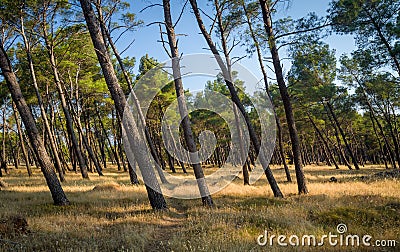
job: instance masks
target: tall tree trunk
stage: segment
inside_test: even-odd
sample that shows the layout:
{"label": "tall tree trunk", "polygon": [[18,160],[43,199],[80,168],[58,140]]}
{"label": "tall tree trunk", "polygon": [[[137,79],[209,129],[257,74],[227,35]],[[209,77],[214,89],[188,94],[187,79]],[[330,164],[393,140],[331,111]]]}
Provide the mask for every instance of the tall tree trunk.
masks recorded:
{"label": "tall tree trunk", "polygon": [[[85,147],[88,153],[90,158],[93,162],[95,166],[97,172],[99,176],[103,176],[102,169],[101,165],[100,164],[97,159],[96,155],[93,150],[88,141],[88,139],[86,135],[84,135],[82,128],[81,122],[78,115],[77,116],[77,112],[75,112],[71,102],[71,99],[66,91],[63,93],[65,93],[67,98],[68,104],[70,104],[70,109],[72,113],[72,116],[75,122],[75,124],[78,130],[78,133],[82,136],[82,140]],[[89,134],[88,128],[86,131]]]}
{"label": "tall tree trunk", "polygon": [[400,168],[400,151],[398,139],[398,135],[396,134],[394,129],[392,120],[390,114],[390,112],[386,112],[383,108],[380,108],[381,112],[382,112],[389,129],[390,135],[392,139],[394,147],[394,151],[396,156],[397,162]]}
{"label": "tall tree trunk", "polygon": [[288,166],[286,161],[286,157],[283,145],[283,137],[282,126],[274,104],[269,90],[268,79],[267,73],[264,66],[262,52],[259,44],[253,29],[252,22],[251,22],[249,14],[247,10],[246,4],[243,0],[242,6],[246,16],[246,20],[254,45],[256,49],[257,55],[258,60],[263,77],[264,82],[267,94],[271,102],[273,109],[275,119],[277,128],[278,142],[279,152],[285,172],[286,176],[288,182],[292,182],[292,180]]}
{"label": "tall tree trunk", "polygon": [[265,172],[267,179],[270,185],[275,197],[283,197],[283,196],[269,166],[264,152],[260,148],[260,142],[248,115],[244,107],[239,98],[236,90],[233,84],[231,79],[229,79],[228,69],[220,56],[220,54],[213,41],[204,24],[199,11],[196,0],[190,0],[191,5],[199,27],[211,51],[215,56],[215,58],[221,70],[230,93],[232,101],[235,103],[244,117],[248,128],[251,141],[256,151],[259,155],[261,163]]}
{"label": "tall tree trunk", "polygon": [[12,69],[10,61],[2,45],[0,45],[0,66],[13,100],[20,114],[23,121],[31,143],[39,164],[44,175],[48,186],[51,192],[53,200],[55,205],[68,205],[69,202],[54,171],[54,167],[47,152],[43,141],[37,128],[32,114],[23,96],[17,79]]}
{"label": "tall tree trunk", "polygon": [[[189,117],[183,86],[180,68],[181,68],[179,60],[179,54],[174,27],[172,21],[170,9],[170,0],[163,0],[164,17],[172,59],[173,74],[175,87],[178,103],[179,110],[182,121],[182,126],[184,134],[185,141],[189,151],[193,154],[197,153],[197,149],[193,134],[191,127],[191,123]],[[192,157],[190,160],[192,164],[195,175],[202,200],[204,206],[213,206],[213,201],[204,177],[204,173],[199,160],[198,154],[196,154],[196,157]]]}
{"label": "tall tree trunk", "polygon": [[353,169],[350,164],[346,157],[346,156],[342,148],[342,144],[340,139],[339,132],[336,125],[333,120],[331,115],[328,109],[327,109],[325,105],[324,107],[328,114],[327,113],[330,122],[334,130],[334,132],[336,140],[337,143],[336,148],[338,152],[340,159],[339,163],[347,166],[349,170],[351,170]]}
{"label": "tall tree trunk", "polygon": [[307,183],[303,169],[301,157],[300,143],[297,130],[295,123],[295,120],[289,94],[286,86],[284,78],[278,50],[275,39],[274,31],[272,25],[270,5],[269,1],[265,0],[260,0],[260,2],[265,29],[268,37],[268,41],[271,54],[276,77],[278,84],[281,97],[283,102],[292,146],[293,161],[294,161],[298,190],[299,194],[308,194]]}
{"label": "tall tree trunk", "polygon": [[[222,46],[227,66],[227,71],[229,75],[229,80],[232,80],[231,60],[230,58],[229,51],[227,46],[226,35],[223,25],[221,9],[219,5],[218,0],[214,0],[214,4],[216,9],[217,15],[217,22],[219,29]],[[244,149],[246,144],[242,141],[244,139],[242,130],[240,126],[239,117],[237,108],[233,103],[233,109],[235,120],[235,124],[238,135],[239,143],[239,147],[240,159],[239,163],[242,164],[246,157]],[[246,166],[243,163],[242,168],[244,180],[244,185],[250,185],[249,173]]]}
{"label": "tall tree trunk", "polygon": [[382,145],[380,138],[375,125],[375,121],[372,115],[372,113],[370,110],[370,116],[372,124],[373,129],[375,134],[376,135],[380,150],[382,157],[383,158],[386,169],[389,169],[388,164],[385,152]]}
{"label": "tall tree trunk", "polygon": [[[146,139],[148,143],[153,157],[156,162],[161,166],[163,161],[158,158],[156,149],[153,141],[150,135],[149,130],[146,124],[146,120],[144,115],[143,115],[141,107],[138,99],[135,93],[136,92],[132,92],[133,88],[132,82],[126,70],[121,57],[106,25],[105,24],[100,4],[100,1],[97,1],[96,5],[100,27],[102,32],[103,40],[110,45],[114,55],[115,56],[123,74],[124,78],[128,85],[129,90],[138,112],[139,117],[144,127]],[[168,183],[162,171],[157,167],[157,171],[162,183]]]}
{"label": "tall tree trunk", "polygon": [[[383,138],[390,157],[391,163],[394,169],[396,169],[397,168],[396,163],[396,159],[392,149],[390,146],[389,142],[385,134],[382,126],[378,119],[379,118],[376,118],[374,111],[371,104],[370,103],[368,99],[367,102],[367,103],[370,110],[370,114],[373,125],[373,126],[375,125],[374,120],[376,123],[376,124],[378,127]],[[377,136],[378,138],[378,135]]]}
{"label": "tall tree trunk", "polygon": [[103,122],[99,111],[98,106],[96,106],[96,112],[100,126],[107,141],[109,145],[110,149],[111,152],[114,158],[112,159],[115,160],[117,162],[118,170],[120,170],[120,164],[118,154],[116,152],[115,148],[113,148],[113,145],[108,135]]}
{"label": "tall tree trunk", "polygon": [[73,148],[79,163],[81,173],[84,180],[89,178],[87,169],[87,165],[84,158],[74,131],[73,126],[73,122],[69,111],[64,92],[62,86],[63,84],[60,79],[55,57],[54,52],[54,47],[53,42],[49,40],[49,35],[47,29],[46,14],[42,14],[44,15],[43,20],[44,21],[42,26],[44,39],[52,71],[55,83],[60,99],[66,122],[67,130],[70,139],[72,143]]}
{"label": "tall tree trunk", "polygon": [[399,148],[397,144],[397,140],[396,136],[394,136],[392,128],[390,122],[390,120],[387,120],[388,118],[385,112],[382,110],[383,114],[389,125],[390,132],[393,139],[393,141],[395,149],[395,153],[393,153],[393,151],[385,134],[382,126],[375,114],[375,111],[369,99],[365,90],[365,86],[362,82],[357,75],[352,72],[351,73],[362,90],[362,94],[366,102],[371,114],[371,119],[376,121],[378,127],[381,133],[385,143],[385,145],[390,155],[391,162],[394,169],[396,169],[396,157],[400,167],[400,155]]}
{"label": "tall tree trunk", "polygon": [[[169,134],[169,138],[173,140],[172,141],[173,148],[174,150],[178,150],[176,144],[176,142],[171,131],[171,129],[168,125],[168,131],[167,133]],[[187,172],[183,161],[179,160],[178,161],[182,169],[183,173],[185,173],[186,175]],[[180,154],[182,156],[183,156],[181,152]]]}
{"label": "tall tree trunk", "polygon": [[124,116],[124,112],[127,102],[122,89],[119,84],[109,55],[106,47],[104,43],[98,22],[90,1],[88,0],[80,0],[80,2],[85,18],[96,53],[97,57],[102,69],[107,85],[115,104],[116,109],[120,117],[124,119],[124,128],[131,143],[134,143],[138,147],[133,149],[134,155],[142,174],[151,206],[155,209],[166,209],[167,205],[158,182],[151,165],[150,158],[148,155],[145,140],[141,137],[134,119],[129,110]]}
{"label": "tall tree trunk", "polygon": [[140,184],[138,178],[137,179],[136,168],[136,161],[133,160],[133,163],[132,161],[128,162],[128,168],[130,179],[131,184],[135,185],[139,185]]}
{"label": "tall tree trunk", "polygon": [[238,131],[239,145],[240,145],[239,150],[239,163],[242,167],[243,179],[244,185],[250,185],[250,183],[249,170],[247,169],[246,162],[245,163],[247,156],[244,150],[244,145],[243,140],[244,138],[242,130],[240,126],[239,117],[238,111],[236,106],[234,104],[233,109],[235,118],[236,130]]}
{"label": "tall tree trunk", "polygon": [[35,70],[31,53],[31,48],[25,33],[24,26],[24,22],[22,16],[20,20],[21,22],[21,28],[20,33],[23,39],[27,58],[29,66],[30,73],[32,80],[33,85],[40,109],[42,119],[44,124],[45,130],[50,139],[50,143],[51,149],[54,154],[55,167],[59,175],[61,183],[66,180],[62,171],[62,167],[61,162],[58,156],[58,151],[55,144],[54,140],[54,136],[49,124],[45,108],[44,107],[42,99],[37,82]]}

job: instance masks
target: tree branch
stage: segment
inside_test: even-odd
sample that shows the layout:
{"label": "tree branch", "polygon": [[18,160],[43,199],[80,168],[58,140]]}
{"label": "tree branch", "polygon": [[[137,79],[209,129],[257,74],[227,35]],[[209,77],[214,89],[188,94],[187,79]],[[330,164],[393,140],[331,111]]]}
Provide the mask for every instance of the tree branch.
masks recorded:
{"label": "tree branch", "polygon": [[325,23],[325,24],[315,27],[310,28],[308,29],[297,31],[295,31],[287,33],[281,35],[275,36],[275,39],[278,40],[280,38],[301,33],[309,32],[312,31],[321,29],[325,27],[331,26],[332,25],[336,25],[333,23]]}
{"label": "tree branch", "polygon": [[173,26],[173,28],[175,28],[177,24],[178,24],[183,15],[185,9],[189,0],[186,0],[185,4],[184,5],[181,10],[180,14],[177,20]]}

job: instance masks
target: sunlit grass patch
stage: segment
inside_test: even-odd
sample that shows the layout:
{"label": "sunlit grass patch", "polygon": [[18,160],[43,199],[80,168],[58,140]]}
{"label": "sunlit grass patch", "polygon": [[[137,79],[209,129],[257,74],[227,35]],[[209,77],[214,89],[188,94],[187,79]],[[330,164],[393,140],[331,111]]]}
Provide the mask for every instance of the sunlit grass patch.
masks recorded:
{"label": "sunlit grass patch", "polygon": [[[361,176],[370,176],[384,169],[380,167],[366,167],[359,171],[339,170],[324,166],[306,166],[305,172],[309,182],[310,195],[298,195],[293,171],[293,183],[285,182],[285,172],[278,167],[271,167],[286,198],[274,198],[265,178],[250,186],[243,186],[242,181],[238,179],[213,196],[216,206],[210,209],[202,207],[200,199],[186,200],[167,198],[170,211],[162,212],[155,212],[151,209],[144,185],[135,186],[130,184],[128,173],[117,171],[115,167],[105,169],[103,178],[90,173],[90,180],[81,179],[80,174],[68,173],[63,187],[72,205],[61,207],[54,206],[44,180],[36,168],[33,177],[29,178],[20,170],[13,170],[2,179],[9,185],[0,192],[0,218],[18,214],[26,218],[30,233],[12,236],[9,241],[0,241],[0,251],[18,250],[27,251],[263,251],[286,251],[279,247],[268,248],[258,246],[256,241],[257,237],[267,231],[275,235],[312,234],[319,237],[329,232],[335,232],[337,224],[344,222],[349,228],[349,232],[356,234],[371,234],[377,239],[395,239],[400,237],[400,184],[398,180],[385,178],[365,181],[356,179]],[[341,250],[329,247],[324,247],[317,251]],[[339,182],[328,182],[333,175]],[[189,174],[180,176],[193,176],[190,169]],[[297,251],[308,251],[307,247]]]}

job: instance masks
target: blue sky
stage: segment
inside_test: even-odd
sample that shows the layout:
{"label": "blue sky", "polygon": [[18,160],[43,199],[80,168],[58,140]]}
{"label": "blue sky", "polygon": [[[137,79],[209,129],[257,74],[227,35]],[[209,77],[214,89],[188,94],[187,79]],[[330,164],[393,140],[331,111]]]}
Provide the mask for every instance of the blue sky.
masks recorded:
{"label": "blue sky", "polygon": [[[136,32],[128,34],[117,44],[121,52],[134,38],[135,42],[124,54],[124,56],[135,56],[138,64],[139,58],[147,53],[151,56],[156,58],[161,62],[169,59],[161,44],[156,40],[160,40],[159,25],[146,26],[150,23],[159,21],[163,21],[163,12],[162,7],[156,6],[140,12],[143,8],[151,4],[162,3],[161,0],[138,0],[131,3],[132,11],[137,14],[137,18],[144,21],[144,26],[140,27]],[[203,38],[199,33],[198,27],[193,15],[190,11],[189,3],[180,22],[176,28],[176,33],[185,34],[179,37],[179,51],[184,54],[203,53],[208,53],[205,49],[207,46]],[[280,16],[285,17],[290,16],[294,19],[300,18],[311,12],[314,12],[321,16],[325,15],[331,1],[325,0],[293,0],[289,9],[279,9]],[[343,36],[333,35],[325,40],[335,50],[338,57],[344,53],[349,53],[355,48],[354,43],[354,39],[350,36]],[[256,58],[247,57],[239,62],[248,68],[257,77],[261,80],[261,74],[259,70],[259,66]],[[179,15],[182,6],[186,0],[172,0],[171,5],[173,20],[176,20]],[[212,6],[209,6],[209,1],[202,0],[197,2],[205,10],[211,10]],[[246,53],[239,49],[235,51],[233,56],[246,56]],[[290,68],[290,61],[284,61],[284,71],[287,72]],[[285,50],[280,50],[281,58],[285,58]],[[208,19],[203,15],[204,20]]]}

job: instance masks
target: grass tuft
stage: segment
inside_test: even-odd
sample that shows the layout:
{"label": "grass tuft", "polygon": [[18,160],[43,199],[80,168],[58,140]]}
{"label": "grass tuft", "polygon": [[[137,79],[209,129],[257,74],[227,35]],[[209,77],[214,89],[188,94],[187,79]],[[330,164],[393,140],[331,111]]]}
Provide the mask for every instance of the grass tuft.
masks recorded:
{"label": "grass tuft", "polygon": [[[352,234],[369,234],[375,239],[398,239],[400,235],[400,184],[398,178],[373,175],[385,171],[383,167],[367,166],[359,171],[337,170],[331,167],[321,166],[308,166],[304,168],[309,184],[310,194],[298,196],[296,183],[286,183],[284,170],[277,167],[271,167],[286,198],[274,198],[265,178],[250,186],[243,186],[241,180],[237,179],[231,184],[213,196],[216,208],[203,208],[200,200],[184,200],[167,198],[169,211],[153,211],[149,205],[145,186],[130,186],[129,175],[111,166],[104,170],[104,177],[92,175],[89,180],[82,180],[79,174],[68,173],[63,187],[71,203],[69,206],[57,207],[52,204],[50,194],[39,169],[34,169],[34,174],[31,178],[27,177],[22,169],[11,169],[3,180],[9,186],[0,190],[0,219],[6,219],[17,214],[26,220],[29,232],[19,234],[12,231],[11,224],[2,235],[0,221],[0,251],[267,251],[310,251],[343,251],[340,247],[297,248],[267,247],[257,246],[256,238],[266,231],[275,235],[297,235],[310,234],[319,237],[330,232],[335,232],[338,224],[345,223]],[[333,176],[337,179],[339,183],[328,183]],[[206,168],[205,172],[209,173],[216,168]],[[374,179],[360,180],[361,176]]]}

